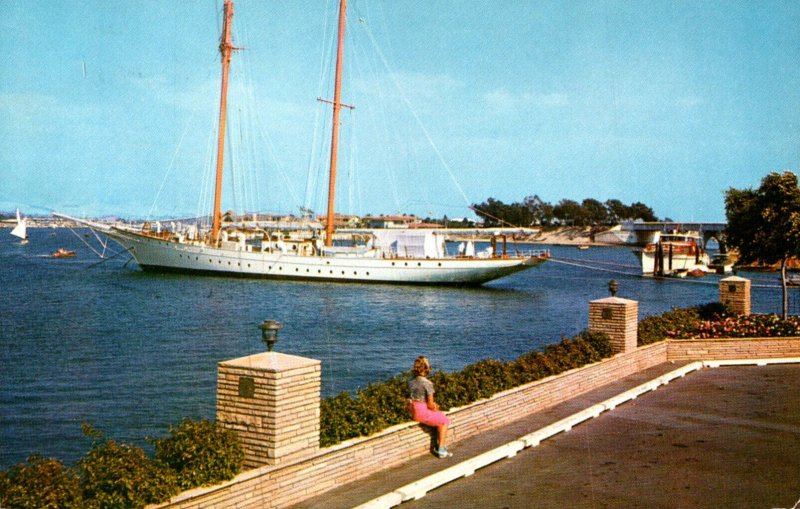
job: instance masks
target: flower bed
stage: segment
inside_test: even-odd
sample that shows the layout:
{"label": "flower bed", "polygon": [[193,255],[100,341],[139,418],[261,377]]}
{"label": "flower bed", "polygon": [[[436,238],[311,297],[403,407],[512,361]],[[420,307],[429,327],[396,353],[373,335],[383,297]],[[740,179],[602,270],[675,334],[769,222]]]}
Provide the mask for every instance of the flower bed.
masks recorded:
{"label": "flower bed", "polygon": [[667,339],[686,339],[693,338],[708,339],[794,337],[800,336],[800,317],[794,316],[785,319],[775,314],[761,315],[733,315],[719,302],[686,308],[675,308],[661,315],[647,317],[639,322],[639,344],[643,345]]}

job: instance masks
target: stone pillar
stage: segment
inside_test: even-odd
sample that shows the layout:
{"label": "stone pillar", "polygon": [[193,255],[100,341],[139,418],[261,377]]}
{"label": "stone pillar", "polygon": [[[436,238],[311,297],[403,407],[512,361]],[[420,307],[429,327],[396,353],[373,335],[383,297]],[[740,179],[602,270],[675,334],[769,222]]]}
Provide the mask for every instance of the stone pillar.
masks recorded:
{"label": "stone pillar", "polygon": [[720,302],[728,307],[734,313],[740,315],[747,315],[751,314],[751,280],[736,276],[732,276],[720,280],[719,287]]}
{"label": "stone pillar", "polygon": [[250,468],[265,465],[277,465],[313,455],[319,448],[320,416],[321,361],[274,352],[266,352],[218,363],[217,403],[217,422],[223,427],[237,432],[239,439],[245,450],[245,467]]}
{"label": "stone pillar", "polygon": [[614,297],[609,297],[602,299],[591,301],[589,305],[589,330],[593,332],[603,332],[609,335],[614,354],[635,350],[637,346],[638,330],[638,302],[631,300]]}

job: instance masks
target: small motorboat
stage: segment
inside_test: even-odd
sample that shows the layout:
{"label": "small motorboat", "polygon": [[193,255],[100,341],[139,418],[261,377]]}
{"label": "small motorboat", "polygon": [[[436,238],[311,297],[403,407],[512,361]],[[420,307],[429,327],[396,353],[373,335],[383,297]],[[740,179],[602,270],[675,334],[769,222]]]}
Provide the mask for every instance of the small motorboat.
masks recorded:
{"label": "small motorboat", "polygon": [[69,250],[67,250],[63,248],[59,248],[59,249],[51,254],[51,257],[56,258],[65,258],[72,257],[76,256],[76,255],[75,251]]}

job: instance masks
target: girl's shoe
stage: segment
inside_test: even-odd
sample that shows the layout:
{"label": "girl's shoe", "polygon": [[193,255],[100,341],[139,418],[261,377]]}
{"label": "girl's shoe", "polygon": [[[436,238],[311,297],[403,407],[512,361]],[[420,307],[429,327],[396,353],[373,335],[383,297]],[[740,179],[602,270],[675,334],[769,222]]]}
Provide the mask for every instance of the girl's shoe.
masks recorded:
{"label": "girl's shoe", "polygon": [[437,449],[436,454],[439,458],[446,458],[451,457],[454,455],[452,453],[448,451],[445,447],[441,447]]}

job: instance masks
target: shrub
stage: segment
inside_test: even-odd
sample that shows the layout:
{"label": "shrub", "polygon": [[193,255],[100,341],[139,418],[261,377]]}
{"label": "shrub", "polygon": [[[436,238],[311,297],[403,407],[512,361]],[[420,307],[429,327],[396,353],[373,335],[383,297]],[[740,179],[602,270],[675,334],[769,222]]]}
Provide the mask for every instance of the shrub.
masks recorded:
{"label": "shrub", "polygon": [[[603,333],[584,332],[572,339],[563,339],[559,344],[546,347],[544,352],[533,352],[525,354],[513,361],[483,360],[467,366],[458,372],[448,373],[439,371],[429,376],[436,389],[436,401],[443,410],[460,407],[517,386],[590,363],[598,361],[611,355],[610,339]],[[393,425],[408,421],[410,417],[405,407],[407,396],[407,385],[411,373],[404,373],[382,383],[371,384],[364,389],[358,390],[354,396],[346,392],[321,400],[321,413],[320,446],[326,447],[348,439],[372,434]]]}
{"label": "shrub", "polygon": [[696,328],[698,323],[705,320],[720,320],[730,315],[727,309],[721,303],[711,303],[687,308],[675,308],[661,315],[647,316],[638,323],[638,345],[644,345],[654,343],[668,338],[689,337]]}
{"label": "shrub", "polygon": [[26,508],[49,509],[78,509],[84,507],[78,479],[74,472],[66,468],[59,460],[44,458],[37,455],[31,455],[28,459],[26,464],[19,464],[4,472],[0,472],[0,507],[8,509]]}
{"label": "shrub", "polygon": [[179,491],[175,473],[168,468],[150,460],[141,448],[111,440],[105,439],[88,425],[84,425],[84,432],[94,438],[92,448],[86,456],[79,461],[77,468],[84,499],[84,507],[91,509],[108,509],[141,508],[148,504],[163,502]]}
{"label": "shrub", "polygon": [[214,484],[232,478],[241,470],[244,459],[244,452],[235,433],[224,429],[206,419],[198,421],[185,419],[177,426],[170,426],[169,437],[153,440],[156,460],[174,470],[177,475],[178,485],[183,489]]}

